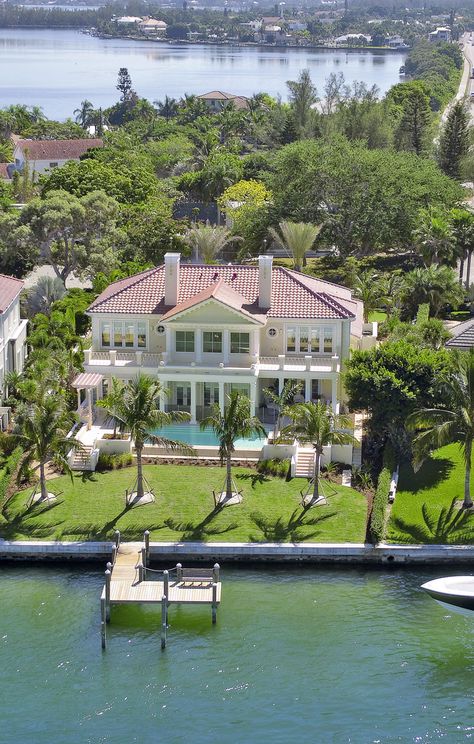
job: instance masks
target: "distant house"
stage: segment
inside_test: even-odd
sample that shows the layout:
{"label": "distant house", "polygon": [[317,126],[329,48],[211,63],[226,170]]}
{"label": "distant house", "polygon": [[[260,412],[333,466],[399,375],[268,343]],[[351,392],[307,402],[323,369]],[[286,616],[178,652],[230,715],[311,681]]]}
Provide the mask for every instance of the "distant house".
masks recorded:
{"label": "distant house", "polygon": [[371,42],[372,38],[371,36],[360,33],[359,34],[353,33],[349,33],[335,38],[336,45],[341,45],[368,44]]}
{"label": "distant house", "polygon": [[263,35],[266,42],[270,43],[274,43],[280,39],[283,33],[281,25],[272,24],[263,26]]}
{"label": "distant house", "polygon": [[245,110],[249,109],[249,101],[247,97],[227,93],[220,91],[213,91],[196,97],[199,99],[205,101],[209,108],[214,113],[219,113],[227,104],[232,103],[236,109]]}
{"label": "distant house", "polygon": [[147,36],[162,37],[166,36],[167,24],[163,21],[152,18],[146,18],[137,24],[139,30]]}
{"label": "distant house", "polygon": [[402,36],[397,35],[386,38],[386,43],[388,47],[395,49],[401,49],[408,47]]}
{"label": "distant house", "polygon": [[122,16],[114,19],[116,23],[120,26],[124,27],[129,26],[133,26],[138,24],[144,20],[140,17],[130,16]]}
{"label": "distant house", "polygon": [[301,20],[289,19],[284,21],[285,26],[289,31],[298,32],[307,31],[307,23]]}
{"label": "distant house", "polygon": [[430,42],[451,42],[451,29],[447,27],[437,27],[434,31],[430,32],[429,37]]}
{"label": "distant house", "polygon": [[14,151],[15,170],[22,171],[27,161],[31,173],[37,176],[43,174],[72,160],[78,161],[89,149],[103,147],[103,140],[98,138],[91,138],[87,139],[47,140],[19,139],[16,143]]}

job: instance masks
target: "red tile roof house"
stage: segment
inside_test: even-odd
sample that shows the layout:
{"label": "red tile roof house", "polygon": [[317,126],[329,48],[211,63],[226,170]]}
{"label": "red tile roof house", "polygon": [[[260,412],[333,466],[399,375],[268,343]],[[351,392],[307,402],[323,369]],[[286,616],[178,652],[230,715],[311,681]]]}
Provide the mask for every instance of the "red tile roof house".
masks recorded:
{"label": "red tile roof house", "polygon": [[244,110],[249,110],[249,101],[247,97],[232,94],[219,91],[213,91],[197,96],[197,98],[204,101],[213,113],[219,113],[226,105],[231,104],[237,109]]}
{"label": "red tile roof house", "polygon": [[[13,371],[21,373],[23,369],[27,351],[26,342],[27,320],[20,319],[20,294],[24,287],[24,282],[16,278],[0,274],[0,397],[4,390],[4,379],[7,372]],[[6,421],[7,410],[0,406],[0,425],[3,429]]]}
{"label": "red tile roof house", "polygon": [[64,164],[71,160],[79,161],[84,154],[93,148],[103,147],[103,140],[98,138],[90,139],[48,140],[18,139],[15,144],[14,157],[16,170],[22,170],[26,161],[28,161],[30,172],[36,177]]}
{"label": "red tile roof house", "polygon": [[[351,346],[361,346],[363,329],[362,302],[353,298],[350,290],[273,264],[273,256],[259,256],[258,265],[202,265],[182,264],[178,253],[166,253],[164,264],[112,284],[96,298],[88,310],[92,323],[92,347],[85,352],[84,373],[97,375],[94,384],[99,397],[110,387],[112,376],[128,381],[141,372],[158,377],[167,392],[161,403],[166,410],[178,409],[188,411],[194,424],[208,414],[213,403],[223,408],[228,394],[235,389],[250,397],[252,411],[268,424],[274,423],[276,414],[264,392],[267,387],[280,392],[286,379],[301,380],[301,400],[323,400],[339,412],[342,395],[340,377]],[[334,449],[334,458],[341,460],[341,454]]]}

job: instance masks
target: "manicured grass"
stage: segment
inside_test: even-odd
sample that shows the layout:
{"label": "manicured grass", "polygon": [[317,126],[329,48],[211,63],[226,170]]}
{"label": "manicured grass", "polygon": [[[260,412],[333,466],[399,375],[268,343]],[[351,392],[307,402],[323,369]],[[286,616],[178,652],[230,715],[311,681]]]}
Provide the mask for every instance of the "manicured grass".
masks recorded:
{"label": "manicured grass", "polygon": [[383,311],[378,310],[376,311],[372,311],[369,315],[369,322],[376,322],[381,323],[385,321],[387,317],[387,313]]}
{"label": "manicured grass", "polygon": [[152,540],[164,541],[177,540],[232,541],[269,541],[364,542],[367,500],[360,492],[336,485],[336,493],[329,496],[327,505],[304,512],[300,505],[300,491],[308,482],[303,479],[286,480],[258,475],[256,471],[237,467],[234,473],[239,489],[243,489],[243,503],[215,512],[212,491],[222,489],[224,472],[222,468],[175,465],[150,465],[145,467],[145,474],[155,493],[155,504],[125,509],[125,489],[133,487],[135,477],[134,468],[87,476],[75,475],[73,481],[65,475],[48,483],[51,491],[63,493],[57,503],[48,507],[35,506],[27,511],[25,504],[32,489],[17,494],[9,505],[8,521],[0,517],[0,536],[9,539],[38,539],[79,540],[110,539],[115,529],[119,529],[125,539],[141,539],[144,530],[149,528]]}
{"label": "manicured grass", "polygon": [[[439,543],[474,543],[474,515],[463,511],[461,521],[456,528],[453,524],[453,519],[460,516],[458,508],[454,511],[451,518],[444,519],[440,509],[450,506],[454,498],[462,501],[464,494],[463,484],[464,478],[464,467],[461,450],[457,445],[453,444],[437,450],[430,459],[425,462],[416,474],[409,464],[403,465],[400,470],[399,485],[387,532],[387,540],[391,542],[416,543],[422,542]],[[474,494],[474,472],[471,477],[471,489]],[[426,504],[424,517],[423,512],[423,504]]]}

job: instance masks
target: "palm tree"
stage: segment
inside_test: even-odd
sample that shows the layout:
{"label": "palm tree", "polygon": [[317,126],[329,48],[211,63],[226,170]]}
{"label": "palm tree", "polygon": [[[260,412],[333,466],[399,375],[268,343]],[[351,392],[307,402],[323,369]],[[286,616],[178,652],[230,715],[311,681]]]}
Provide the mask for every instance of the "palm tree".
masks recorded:
{"label": "palm tree", "polygon": [[239,438],[247,438],[253,435],[266,436],[266,431],[259,419],[255,416],[250,416],[250,399],[233,390],[227,398],[227,404],[223,414],[218,404],[214,404],[211,415],[201,421],[199,426],[202,430],[209,428],[213,430],[219,441],[219,452],[221,464],[226,463],[225,500],[230,499],[233,493],[232,482],[231,457],[235,449],[235,441]]}
{"label": "palm tree", "polygon": [[445,382],[445,400],[449,401],[450,409],[446,408],[420,409],[411,414],[407,420],[407,428],[417,433],[413,441],[414,467],[418,468],[432,450],[454,442],[461,448],[465,466],[464,491],[463,508],[469,508],[473,506],[470,489],[472,449],[474,442],[474,348],[457,356],[456,370]]}
{"label": "palm tree", "polygon": [[82,445],[79,441],[71,437],[66,437],[73,423],[73,417],[67,409],[64,396],[56,392],[42,390],[34,401],[20,405],[17,411],[15,431],[18,435],[19,443],[28,455],[28,459],[39,462],[41,500],[48,499],[45,469],[47,462],[53,459],[59,462],[67,473],[71,473],[68,463],[67,456],[71,449],[80,449]]}
{"label": "palm tree", "polygon": [[120,430],[129,433],[134,443],[137,461],[137,485],[136,492],[138,501],[144,496],[144,482],[142,460],[144,445],[148,441],[171,450],[183,450],[188,452],[192,449],[183,442],[168,439],[156,433],[163,427],[176,422],[183,422],[188,421],[190,417],[189,413],[178,411],[166,412],[158,409],[160,394],[164,392],[160,382],[146,375],[139,374],[136,378],[130,381],[121,388],[122,395],[120,401],[115,401],[114,406],[108,412],[118,420]]}
{"label": "palm tree", "polygon": [[356,441],[353,435],[343,430],[350,428],[351,424],[349,417],[335,414],[331,407],[319,401],[318,403],[309,402],[295,404],[291,410],[292,423],[282,430],[282,436],[291,436],[295,438],[301,443],[311,444],[315,451],[314,481],[312,498],[308,506],[312,506],[317,503],[320,498],[319,484],[321,459],[324,447],[328,445],[335,445],[354,444]]}
{"label": "palm tree", "polygon": [[465,285],[465,289],[469,290],[472,255],[474,251],[474,216],[470,211],[463,209],[452,209],[450,213],[450,220],[456,248],[456,252],[459,262],[459,282],[462,284],[464,272],[464,264],[467,259],[467,267]]}
{"label": "palm tree", "polygon": [[46,315],[50,314],[53,303],[59,300],[65,295],[66,291],[64,284],[58,277],[40,276],[35,284],[28,293],[26,302],[28,309],[28,316],[32,318],[39,313]]}
{"label": "palm tree", "polygon": [[443,213],[432,210],[423,210],[420,214],[420,225],[414,233],[415,243],[426,267],[436,264],[441,264],[455,267],[457,258],[456,247],[454,236],[450,223]]}
{"label": "palm tree", "polygon": [[281,425],[281,421],[284,416],[289,414],[292,406],[295,395],[301,391],[302,385],[301,381],[288,379],[285,383],[282,390],[279,394],[275,393],[272,389],[268,388],[263,390],[263,395],[271,400],[277,407],[278,415],[275,424],[276,435],[280,434]]}
{"label": "palm tree", "polygon": [[207,221],[206,224],[195,224],[189,229],[184,237],[185,241],[194,249],[196,262],[201,260],[206,264],[213,264],[216,258],[223,250],[230,243],[242,240],[239,236],[233,236],[225,226],[211,226]]}
{"label": "palm tree", "polygon": [[80,124],[84,129],[91,123],[91,119],[94,113],[94,109],[93,104],[88,100],[86,99],[81,102],[80,107],[74,110],[73,113],[75,116],[76,123]]}
{"label": "palm tree", "polygon": [[106,411],[113,420],[114,427],[113,432],[113,438],[116,439],[117,429],[119,424],[119,420],[117,416],[123,399],[123,383],[113,376],[112,381],[112,385],[106,396],[96,402],[97,406],[106,410]]}
{"label": "palm tree", "polygon": [[321,229],[322,225],[315,225],[308,223],[296,223],[289,221],[284,221],[279,223],[279,232],[273,228],[270,228],[270,234],[277,244],[292,255],[293,259],[294,269],[299,271],[304,263],[306,254],[312,247]]}
{"label": "palm tree", "polygon": [[364,323],[369,323],[369,314],[378,309],[381,303],[385,301],[386,297],[386,287],[384,282],[380,281],[378,274],[370,270],[366,270],[354,278],[354,295],[363,302],[363,313]]}
{"label": "palm tree", "polygon": [[157,107],[159,116],[161,116],[165,118],[167,122],[178,114],[179,109],[178,107],[178,103],[175,98],[170,98],[167,94],[164,101],[154,101],[154,103]]}
{"label": "palm tree", "polygon": [[409,272],[404,276],[400,294],[402,301],[403,314],[414,317],[419,306],[426,303],[430,304],[430,314],[437,318],[443,306],[449,304],[457,307],[462,300],[463,294],[453,270],[447,266],[432,265],[426,268],[419,267]]}

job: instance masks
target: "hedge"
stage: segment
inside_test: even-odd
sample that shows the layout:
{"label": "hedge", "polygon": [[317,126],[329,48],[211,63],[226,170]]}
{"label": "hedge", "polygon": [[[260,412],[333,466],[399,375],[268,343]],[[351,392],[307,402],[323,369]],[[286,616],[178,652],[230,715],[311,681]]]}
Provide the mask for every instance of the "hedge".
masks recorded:
{"label": "hedge", "polygon": [[393,449],[390,444],[386,444],[383,457],[383,464],[378,478],[377,487],[374,497],[370,521],[370,536],[373,543],[375,544],[383,541],[385,535],[386,517],[386,513],[388,502],[388,497],[392,475],[395,465],[395,459]]}

